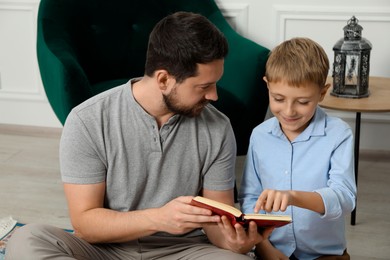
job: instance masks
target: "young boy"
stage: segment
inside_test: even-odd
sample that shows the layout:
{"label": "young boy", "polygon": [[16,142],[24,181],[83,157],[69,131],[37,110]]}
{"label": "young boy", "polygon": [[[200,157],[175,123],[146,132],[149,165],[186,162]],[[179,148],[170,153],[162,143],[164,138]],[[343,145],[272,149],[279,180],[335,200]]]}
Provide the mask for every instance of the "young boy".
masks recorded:
{"label": "young boy", "polygon": [[[356,186],[354,176],[353,149],[353,135],[349,126],[340,119],[328,116],[317,104],[323,100],[329,86],[326,82],[329,67],[329,61],[322,47],[312,40],[305,38],[294,38],[282,43],[273,50],[268,60],[264,79],[268,84],[270,104],[270,109],[274,117],[262,123],[253,130],[242,180],[239,198],[243,212],[251,213],[260,211],[270,213],[280,211],[293,217],[292,224],[274,230],[268,241],[257,245],[256,252],[264,259],[297,259],[301,260],[321,258],[340,259],[349,259],[346,249],[345,228],[344,217],[354,209],[356,198]],[[269,240],[274,247],[269,246]]]}

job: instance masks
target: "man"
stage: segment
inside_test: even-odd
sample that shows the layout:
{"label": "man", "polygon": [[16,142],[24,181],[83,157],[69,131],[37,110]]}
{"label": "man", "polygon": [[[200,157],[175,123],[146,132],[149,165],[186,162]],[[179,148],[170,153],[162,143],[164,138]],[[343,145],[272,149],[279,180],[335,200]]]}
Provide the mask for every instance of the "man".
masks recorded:
{"label": "man", "polygon": [[193,196],[200,195],[233,205],[234,169],[236,149],[234,135],[228,118],[207,103],[217,100],[216,82],[222,77],[224,60],[228,50],[227,41],[220,31],[203,16],[191,13],[178,12],[163,19],[156,25],[150,36],[144,77],[132,79],[127,83],[100,94],[86,101],[72,110],[64,126],[60,149],[61,173],[75,236],[59,229],[43,225],[28,225],[17,232],[11,240],[7,252],[7,259],[40,259],[44,257],[67,259],[247,259],[245,253],[269,235],[271,228],[260,235],[254,222],[246,231],[241,225],[231,226],[226,217],[212,216],[211,211],[189,205]]}

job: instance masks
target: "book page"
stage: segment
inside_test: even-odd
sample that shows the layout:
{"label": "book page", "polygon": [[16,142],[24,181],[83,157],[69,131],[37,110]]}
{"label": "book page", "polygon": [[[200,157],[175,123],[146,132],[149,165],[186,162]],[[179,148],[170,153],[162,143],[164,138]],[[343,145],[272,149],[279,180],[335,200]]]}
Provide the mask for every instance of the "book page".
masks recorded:
{"label": "book page", "polygon": [[251,219],[255,219],[272,220],[283,221],[290,222],[292,221],[291,216],[286,215],[282,215],[266,214],[245,214],[244,219],[250,220]]}

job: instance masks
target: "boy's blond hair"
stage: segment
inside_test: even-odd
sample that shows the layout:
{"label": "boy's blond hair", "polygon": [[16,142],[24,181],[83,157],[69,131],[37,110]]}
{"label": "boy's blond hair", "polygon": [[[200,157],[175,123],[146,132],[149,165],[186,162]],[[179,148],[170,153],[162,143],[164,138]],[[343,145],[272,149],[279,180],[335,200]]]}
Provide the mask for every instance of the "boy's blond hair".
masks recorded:
{"label": "boy's blond hair", "polygon": [[290,85],[298,87],[299,86],[308,83],[312,83],[316,84],[322,89],[325,85],[329,69],[329,60],[323,48],[316,42],[308,38],[293,38],[282,43],[273,49],[266,64],[266,71],[265,75],[268,82],[273,82],[275,83],[283,81]]}

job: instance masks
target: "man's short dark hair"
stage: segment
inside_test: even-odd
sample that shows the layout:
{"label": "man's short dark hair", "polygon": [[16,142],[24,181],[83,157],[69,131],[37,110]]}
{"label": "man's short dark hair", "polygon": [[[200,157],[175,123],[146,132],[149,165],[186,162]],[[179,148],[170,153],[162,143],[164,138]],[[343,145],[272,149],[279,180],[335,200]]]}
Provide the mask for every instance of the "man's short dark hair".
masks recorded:
{"label": "man's short dark hair", "polygon": [[155,26],[149,37],[149,41],[145,69],[145,74],[151,77],[156,70],[161,69],[165,69],[180,83],[189,77],[196,76],[197,72],[197,64],[206,64],[216,60],[225,58],[228,52],[228,43],[225,37],[220,30],[205,17],[199,14],[187,12],[177,12],[164,18],[159,22]]}

